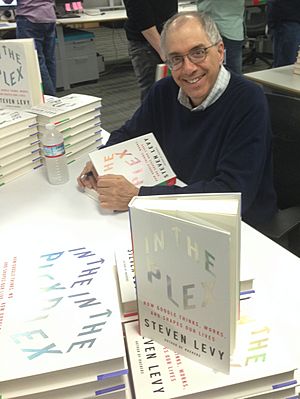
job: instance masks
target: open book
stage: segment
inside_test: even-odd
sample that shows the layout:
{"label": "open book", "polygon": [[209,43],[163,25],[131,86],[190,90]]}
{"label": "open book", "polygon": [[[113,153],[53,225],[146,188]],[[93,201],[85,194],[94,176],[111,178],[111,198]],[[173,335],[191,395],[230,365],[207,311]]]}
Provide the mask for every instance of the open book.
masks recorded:
{"label": "open book", "polygon": [[224,372],[229,372],[230,356],[234,348],[236,324],[238,316],[239,292],[240,211],[240,193],[220,193],[214,194],[175,195],[134,197],[129,204],[130,219],[134,254],[138,307],[141,334],[179,353],[214,369]]}

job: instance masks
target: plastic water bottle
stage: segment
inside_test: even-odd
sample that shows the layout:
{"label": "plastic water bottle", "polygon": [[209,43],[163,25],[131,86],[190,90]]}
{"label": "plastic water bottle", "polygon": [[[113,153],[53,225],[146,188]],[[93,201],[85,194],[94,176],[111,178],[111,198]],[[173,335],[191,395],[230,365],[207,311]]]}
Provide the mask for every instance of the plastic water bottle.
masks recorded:
{"label": "plastic water bottle", "polygon": [[46,131],[42,135],[42,141],[45,164],[49,183],[57,185],[65,183],[69,180],[69,176],[66,156],[65,151],[63,135],[57,129],[54,124],[50,123],[45,125]]}

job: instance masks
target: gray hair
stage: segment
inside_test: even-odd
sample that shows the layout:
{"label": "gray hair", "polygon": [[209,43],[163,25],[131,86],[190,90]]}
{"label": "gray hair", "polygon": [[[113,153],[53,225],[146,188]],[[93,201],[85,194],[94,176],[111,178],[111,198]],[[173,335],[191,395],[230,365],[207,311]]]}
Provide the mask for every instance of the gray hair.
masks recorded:
{"label": "gray hair", "polygon": [[210,16],[204,13],[195,11],[188,11],[184,12],[181,12],[174,15],[168,20],[166,22],[161,33],[161,48],[165,55],[167,54],[166,43],[167,35],[170,28],[173,23],[178,20],[178,24],[182,25],[188,21],[191,17],[196,19],[202,27],[208,38],[212,44],[223,41],[222,40],[221,36],[215,23]]}

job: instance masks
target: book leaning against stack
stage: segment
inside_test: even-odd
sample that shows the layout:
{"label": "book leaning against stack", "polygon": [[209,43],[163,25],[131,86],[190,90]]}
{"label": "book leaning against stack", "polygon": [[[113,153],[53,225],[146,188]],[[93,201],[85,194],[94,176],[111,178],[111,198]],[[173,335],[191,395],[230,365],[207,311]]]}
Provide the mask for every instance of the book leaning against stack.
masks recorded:
{"label": "book leaning against stack", "polygon": [[36,116],[30,113],[21,110],[5,109],[0,109],[0,186],[9,182],[22,175],[38,168],[42,165],[42,160],[40,152],[40,148]]}
{"label": "book leaning against stack", "polygon": [[0,108],[27,109],[33,106],[42,104],[44,100],[42,83],[39,64],[34,39],[30,38],[26,39],[22,39],[0,40]]}
{"label": "book leaning against stack", "polygon": [[63,134],[67,159],[68,163],[75,161],[81,156],[102,146],[101,121],[101,98],[98,97],[74,93],[60,98],[52,97],[46,97],[46,103],[39,106],[32,107],[29,111],[36,115],[38,123],[38,129],[41,136],[45,131],[45,125],[49,123],[54,124],[59,131]]}
{"label": "book leaning against stack", "polygon": [[0,300],[0,358],[5,360],[5,367],[0,367],[0,398],[5,399],[49,399],[79,399],[100,396],[104,398],[115,399],[124,398],[127,385],[127,364],[113,266],[113,255],[96,246],[77,245],[70,242],[64,244],[53,243],[40,248],[26,245],[8,249],[1,253],[0,264],[1,293]]}

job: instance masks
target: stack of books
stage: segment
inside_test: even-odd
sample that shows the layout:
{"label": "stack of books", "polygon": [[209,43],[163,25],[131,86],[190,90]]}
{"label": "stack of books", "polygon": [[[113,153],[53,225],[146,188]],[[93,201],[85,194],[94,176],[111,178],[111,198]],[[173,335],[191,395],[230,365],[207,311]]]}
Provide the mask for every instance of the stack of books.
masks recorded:
{"label": "stack of books", "polygon": [[5,253],[1,252],[0,263],[1,289],[0,336],[0,358],[5,360],[5,367],[0,368],[0,398],[5,399],[49,399],[77,399],[99,397],[114,399],[124,399],[129,384],[127,379],[128,369],[115,278],[113,270],[113,255],[102,248],[75,244],[54,244],[37,249],[34,245],[29,248],[6,249]]}
{"label": "stack of books", "polygon": [[42,164],[42,159],[40,149],[36,116],[28,112],[10,109],[0,109],[0,186],[1,186],[30,171],[39,168]]}
{"label": "stack of books", "polygon": [[296,61],[294,65],[293,73],[294,72],[296,74],[300,75],[300,46],[299,48]]}
{"label": "stack of books", "polygon": [[[245,328],[241,327],[241,346],[244,350],[237,356],[237,360],[232,359],[229,375],[219,372],[191,360],[152,340],[140,335],[137,320],[124,324],[131,368],[134,390],[136,398],[151,399],[159,398],[164,399],[242,399],[254,398],[261,399],[273,399],[294,398],[297,382],[295,378],[295,367],[287,358],[287,353],[282,346],[271,346],[270,332],[265,325],[254,322],[250,322]],[[206,350],[203,346],[202,351]]]}
{"label": "stack of books", "polygon": [[81,156],[91,151],[96,150],[102,145],[101,120],[101,98],[98,97],[74,93],[60,98],[52,97],[47,96],[44,104],[30,108],[30,112],[34,113],[37,117],[39,134],[42,135],[45,131],[45,124],[50,123],[55,124],[57,128],[63,135],[68,163],[75,161]]}

